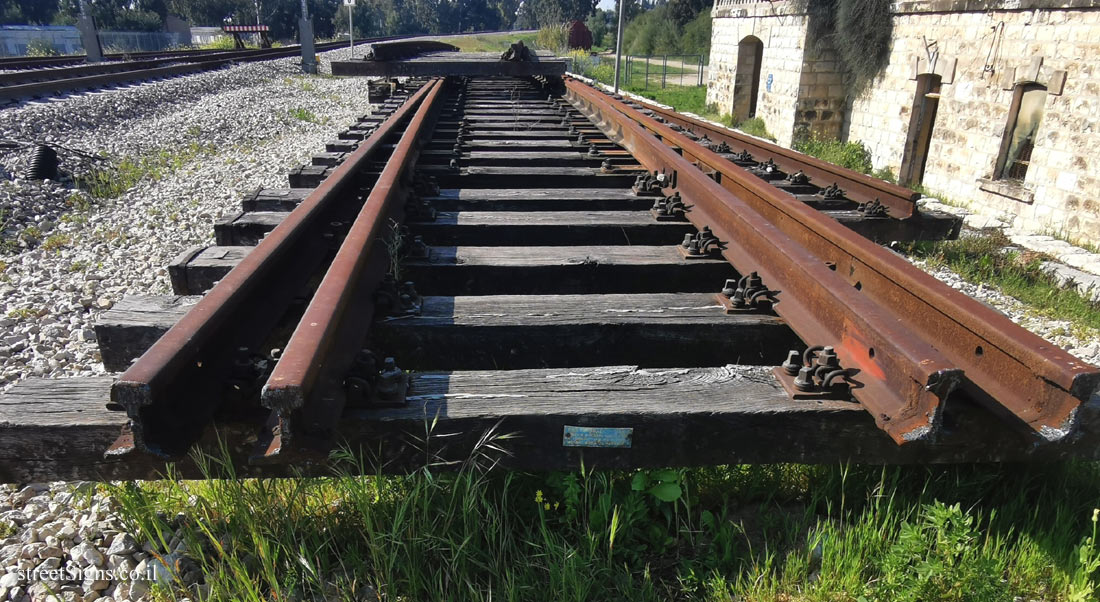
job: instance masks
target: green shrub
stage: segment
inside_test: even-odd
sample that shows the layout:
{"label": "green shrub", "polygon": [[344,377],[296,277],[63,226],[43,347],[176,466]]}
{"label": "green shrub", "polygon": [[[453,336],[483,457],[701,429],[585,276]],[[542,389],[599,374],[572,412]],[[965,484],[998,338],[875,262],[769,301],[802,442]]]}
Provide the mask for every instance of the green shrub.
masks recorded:
{"label": "green shrub", "polygon": [[289,110],[289,115],[294,118],[303,121],[311,123],[319,123],[319,121],[315,114],[307,109],[299,107]]}
{"label": "green shrub", "polygon": [[614,80],[614,68],[613,64],[606,62],[601,63],[590,68],[588,76],[601,82],[609,84]]}
{"label": "green shrub", "polygon": [[872,170],[871,175],[876,178],[892,183],[897,183],[897,178],[890,167],[887,166],[873,171]]}
{"label": "green shrub", "polygon": [[219,35],[210,42],[199,45],[199,48],[203,50],[232,50],[236,49],[234,37],[227,35]]}
{"label": "green shrub", "polygon": [[796,12],[808,14],[808,39],[811,49],[817,47],[834,50],[843,65],[848,92],[854,97],[859,96],[874,80],[881,76],[889,62],[891,47],[893,21],[889,2],[878,0],[792,0],[792,6]]}
{"label": "green shrub", "polygon": [[67,234],[60,233],[51,235],[44,240],[41,246],[42,249],[48,251],[57,251],[68,246],[72,243],[72,238]]}
{"label": "green shrub", "polygon": [[624,31],[624,48],[627,54],[636,55],[671,55],[698,54],[709,55],[711,32],[711,17],[709,8],[702,10],[692,19],[681,25],[672,18],[671,12],[666,4],[640,14],[627,24]]}
{"label": "green shrub", "polygon": [[560,54],[564,52],[568,47],[568,27],[564,23],[543,27],[538,30],[535,42],[537,47],[543,49],[550,50]]}
{"label": "green shrub", "polygon": [[[594,47],[604,46],[607,41],[605,39],[609,32],[605,11],[601,10],[597,10],[586,19],[585,23],[592,34]],[[614,41],[612,40],[605,45],[613,45]]]}
{"label": "green shrub", "polygon": [[736,123],[733,127],[751,135],[759,137],[775,142],[776,138],[767,130],[766,125],[763,119],[758,117],[754,117]]}
{"label": "green shrub", "polygon": [[938,501],[923,506],[916,523],[905,522],[901,525],[899,537],[883,557],[879,569],[881,577],[873,587],[874,599],[904,602],[942,601],[947,602],[995,602],[1013,600],[1008,585],[1000,579],[1006,567],[988,548],[988,541],[982,541],[976,529],[974,518],[959,508],[959,504],[947,506]]}
{"label": "green shrub", "polygon": [[59,56],[60,52],[49,40],[43,39],[34,39],[29,42],[27,46],[26,53],[27,57],[40,57]]}
{"label": "green shrub", "polygon": [[873,168],[871,162],[871,155],[869,150],[861,141],[845,142],[834,139],[826,139],[820,138],[814,135],[797,142],[793,145],[796,150],[834,164],[866,174],[870,174]]}
{"label": "green shrub", "polygon": [[697,17],[684,25],[680,39],[680,52],[687,54],[703,54],[705,62],[710,55],[712,17],[709,10],[702,10]]}

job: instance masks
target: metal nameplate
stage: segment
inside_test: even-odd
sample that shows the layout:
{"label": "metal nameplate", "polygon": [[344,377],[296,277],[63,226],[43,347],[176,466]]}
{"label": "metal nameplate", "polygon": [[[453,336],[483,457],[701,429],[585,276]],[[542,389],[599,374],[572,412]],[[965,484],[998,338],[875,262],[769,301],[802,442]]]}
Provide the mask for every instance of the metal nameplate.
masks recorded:
{"label": "metal nameplate", "polygon": [[563,446],[568,447],[619,448],[631,448],[633,428],[591,427],[564,425]]}

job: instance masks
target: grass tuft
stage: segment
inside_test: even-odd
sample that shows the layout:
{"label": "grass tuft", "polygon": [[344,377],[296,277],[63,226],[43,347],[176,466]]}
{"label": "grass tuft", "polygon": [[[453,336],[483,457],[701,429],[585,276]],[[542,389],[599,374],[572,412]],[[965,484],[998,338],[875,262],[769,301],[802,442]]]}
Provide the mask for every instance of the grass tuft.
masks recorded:
{"label": "grass tuft", "polygon": [[866,174],[872,173],[873,169],[870,150],[861,141],[847,142],[834,139],[828,139],[811,136],[794,144],[794,149],[798,151],[823,160],[833,164]]}
{"label": "grass tuft", "polygon": [[[1100,496],[1099,464],[870,467],[767,465],[625,471],[499,473],[491,468],[508,446],[508,436],[490,432],[467,462],[442,473],[437,465],[400,476],[371,475],[368,462],[344,449],[334,457],[340,468],[332,478],[238,479],[226,459],[198,458],[210,480],[129,482],[111,486],[126,525],[163,552],[178,532],[205,577],[203,600],[350,599],[438,600],[543,599],[552,591],[554,600],[806,600],[919,600],[1090,599],[1096,589],[1095,505]],[[421,444],[429,462],[433,426]]]}
{"label": "grass tuft", "polygon": [[1053,277],[1042,270],[1042,263],[1050,258],[1036,253],[1005,249],[1011,243],[1001,231],[963,236],[952,241],[906,243],[901,247],[904,252],[928,262],[933,266],[941,265],[949,268],[969,282],[994,286],[1032,308],[1041,316],[1068,321],[1085,330],[1100,330],[1100,302],[1092,301],[1072,288],[1062,288]]}
{"label": "grass tuft", "polygon": [[312,123],[319,123],[317,116],[312,112],[304,108],[298,107],[288,111],[290,116],[301,121]]}
{"label": "grass tuft", "polygon": [[50,251],[59,251],[64,248],[69,246],[72,242],[72,238],[70,235],[62,233],[58,233],[49,236],[42,242],[41,247],[43,250]]}
{"label": "grass tuft", "polygon": [[[158,181],[179,170],[185,165],[201,156],[215,153],[215,147],[211,144],[193,142],[178,149],[163,149],[142,157],[127,157],[114,161],[107,167],[97,169],[77,178],[77,185],[91,196],[95,200],[113,199],[119,197],[142,181]],[[90,202],[85,202],[79,207],[90,207]]]}

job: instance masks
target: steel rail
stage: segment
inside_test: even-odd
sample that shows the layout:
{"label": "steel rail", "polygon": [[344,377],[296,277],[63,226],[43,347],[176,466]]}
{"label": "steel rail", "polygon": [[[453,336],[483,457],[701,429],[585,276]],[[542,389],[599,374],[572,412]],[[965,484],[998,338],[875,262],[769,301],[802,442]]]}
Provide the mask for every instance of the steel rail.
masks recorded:
{"label": "steel rail", "polygon": [[56,94],[69,91],[124,83],[137,80],[181,75],[220,68],[230,64],[233,60],[226,59],[222,60],[186,63],[146,69],[129,70],[118,72],[42,81],[0,87],[0,100],[14,100],[46,94]]}
{"label": "steel rail", "polygon": [[[221,68],[235,63],[277,59],[296,55],[300,50],[298,46],[267,49],[252,49],[241,51],[220,51],[199,56],[132,63],[126,62],[120,63],[112,62],[19,72],[11,74],[0,74],[0,82],[9,78],[16,83],[0,85],[0,100],[14,100],[46,94],[56,94],[73,90],[118,84],[139,80],[182,75]],[[344,48],[340,43],[328,43],[316,46],[318,51]],[[43,79],[37,76],[41,74],[49,75],[52,70],[64,75],[76,74],[75,76]],[[168,65],[147,67],[148,63],[173,63]],[[369,39],[357,43],[370,43]],[[80,73],[92,73],[87,76]]]}
{"label": "steel rail", "polygon": [[287,48],[255,49],[224,51],[196,51],[192,54],[187,54],[120,61],[107,61],[95,63],[16,71],[0,74],[0,88],[28,83],[41,82],[112,73],[143,70],[171,64],[204,63],[208,62],[233,61],[243,62],[288,56]]}
{"label": "steel rail", "polygon": [[181,61],[177,59],[154,59],[138,61],[116,62],[108,62],[43,69],[14,71],[7,73],[0,73],[0,89],[8,87],[32,83],[52,81],[82,77],[148,69],[162,66],[166,63],[176,63],[203,62],[205,58],[197,61]]}
{"label": "steel rail", "polygon": [[[821,262],[832,262],[836,269],[831,288],[859,289],[859,295],[872,301],[878,313],[918,335],[965,374],[963,384],[969,393],[1001,416],[1025,425],[1043,441],[1060,441],[1072,433],[1077,424],[1077,410],[1100,385],[1100,371],[1012,322],[1007,317],[947,286],[886,249],[867,240],[805,204],[793,202],[728,160],[634,109],[572,79],[567,83],[570,92],[601,101],[601,105],[649,132],[647,143],[657,134],[666,143],[681,147],[685,161],[697,160],[721,173],[721,187],[744,205],[811,252]],[[867,349],[841,341],[837,351],[858,359]],[[734,207],[718,207],[711,199],[694,199],[698,210],[712,208],[727,212]],[[786,291],[789,296],[805,286],[797,283]],[[864,311],[852,305],[847,313],[857,315]],[[781,313],[789,297],[775,307]],[[878,352],[873,363],[878,364],[883,355]]]}
{"label": "steel rail", "polygon": [[[40,57],[0,57],[0,69],[35,69],[68,65],[83,64],[86,60],[86,55],[72,55],[70,56]],[[223,49],[191,49],[184,50],[141,51],[124,53],[116,53],[104,54],[104,62],[112,62],[132,60],[136,61],[165,58],[199,56],[227,52]]]}
{"label": "steel rail", "polygon": [[834,345],[843,367],[858,369],[851,394],[874,416],[877,424],[899,444],[931,438],[940,427],[942,404],[962,377],[938,351],[917,337],[885,311],[840,278],[826,263],[708,176],[621,111],[626,106],[575,80],[566,81],[569,99],[606,133],[608,138],[625,147],[647,169],[667,172],[690,209],[686,216],[698,227],[708,226],[727,246],[722,255],[742,273],[759,272],[768,288],[780,290],[775,310],[806,343]]}
{"label": "steel rail", "polygon": [[309,238],[325,226],[334,208],[346,203],[357,187],[357,178],[416,107],[421,103],[427,91],[420,89],[398,108],[267,236],[125,372],[112,387],[111,399],[125,409],[132,422],[132,435],[124,433],[112,450],[120,454],[135,448],[170,457],[185,452],[220,406],[222,390],[216,384],[225,380],[225,364],[239,344],[258,346],[272,329],[284,312],[279,306],[300,293],[315,267],[308,262],[321,263],[325,250]]}
{"label": "steel rail", "polygon": [[860,203],[878,200],[889,208],[891,217],[901,219],[909,218],[915,214],[915,203],[921,196],[910,189],[875,178],[763,140],[653,105],[645,104],[645,108],[658,114],[664,119],[691,130],[698,135],[700,128],[709,139],[718,142],[726,142],[735,151],[747,151],[759,160],[772,159],[781,170],[792,173],[800,170],[807,175],[812,183],[823,188],[835,182],[844,192],[848,199]]}
{"label": "steel rail", "polygon": [[[381,239],[388,217],[403,209],[401,202],[407,194],[407,184],[424,141],[432,133],[444,86],[443,78],[435,78],[424,86],[425,95],[351,227],[262,391],[261,404],[273,412],[271,440],[262,444],[261,454],[268,457],[280,455],[300,429],[323,440],[333,429],[346,403],[343,385],[346,370],[366,337],[373,311],[370,295],[377,287],[382,277],[380,270],[369,270],[368,265],[387,255]],[[371,305],[366,309],[356,304],[354,320],[346,319],[354,300]],[[308,414],[299,428],[290,416],[300,410]]]}

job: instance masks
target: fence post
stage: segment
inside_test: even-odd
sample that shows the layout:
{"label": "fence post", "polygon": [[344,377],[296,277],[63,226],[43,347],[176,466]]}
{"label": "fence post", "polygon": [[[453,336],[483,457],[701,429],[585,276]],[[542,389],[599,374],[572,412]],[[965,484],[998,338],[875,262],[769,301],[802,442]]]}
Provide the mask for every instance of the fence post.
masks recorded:
{"label": "fence post", "polygon": [[703,55],[700,53],[698,61],[698,86],[704,86],[703,77]]}
{"label": "fence post", "polygon": [[685,56],[680,56],[680,69],[679,86],[681,87],[683,86],[684,64],[684,60]]}
{"label": "fence post", "polygon": [[645,63],[645,78],[644,89],[648,90],[649,68],[649,55],[646,55],[644,59]]}
{"label": "fence post", "polygon": [[666,86],[667,74],[667,62],[668,56],[663,54],[662,78],[662,82],[661,87],[663,90]]}

